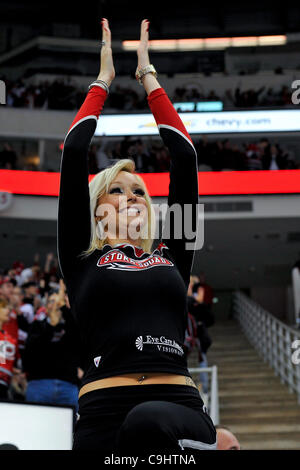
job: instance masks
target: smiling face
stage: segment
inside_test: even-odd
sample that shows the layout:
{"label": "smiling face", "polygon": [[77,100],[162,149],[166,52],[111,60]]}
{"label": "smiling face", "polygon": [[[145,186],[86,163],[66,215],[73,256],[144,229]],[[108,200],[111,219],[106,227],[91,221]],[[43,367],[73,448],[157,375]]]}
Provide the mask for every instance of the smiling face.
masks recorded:
{"label": "smiling face", "polygon": [[106,193],[98,200],[98,205],[95,213],[96,219],[96,223],[100,220],[107,236],[109,243],[116,243],[120,240],[126,240],[130,241],[135,240],[138,244],[141,238],[141,231],[147,223],[148,217],[148,209],[145,197],[145,188],[136,174],[121,170],[110,184]]}

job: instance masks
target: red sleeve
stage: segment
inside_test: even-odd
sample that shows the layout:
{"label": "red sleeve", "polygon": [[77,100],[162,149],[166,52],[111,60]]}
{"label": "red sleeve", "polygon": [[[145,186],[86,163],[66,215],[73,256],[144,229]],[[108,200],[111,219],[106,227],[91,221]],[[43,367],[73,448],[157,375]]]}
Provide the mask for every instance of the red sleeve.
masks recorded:
{"label": "red sleeve", "polygon": [[[92,138],[96,129],[97,121],[103,107],[107,94],[103,88],[95,85],[89,91],[84,101],[70,127],[65,139],[61,162],[60,188],[58,214],[57,240],[58,246],[58,259],[61,272],[64,278],[66,274],[72,274],[75,263],[79,262],[79,255],[88,248],[90,242],[91,230],[89,183],[88,158],[88,149]],[[76,236],[74,236],[74,224],[76,224]],[[80,224],[75,222],[80,220]]]}
{"label": "red sleeve", "polygon": [[103,107],[105,101],[107,97],[107,93],[102,87],[94,85],[89,91],[82,105],[78,111],[68,131],[68,133],[80,122],[89,117],[95,117],[98,119]]}
{"label": "red sleeve", "polygon": [[192,145],[192,140],[185,127],[182,121],[163,88],[158,88],[150,93],[147,99],[151,110],[159,128],[169,126],[169,128],[183,134],[189,140]]}
{"label": "red sleeve", "polygon": [[[160,135],[166,147],[168,147],[170,154],[170,178],[168,200],[169,212],[175,205],[180,205],[183,214],[187,207],[191,208],[193,212],[189,219],[190,223],[187,235],[183,218],[173,223],[168,215],[166,215],[162,237],[162,241],[169,249],[187,287],[188,288],[190,272],[193,261],[193,256],[195,247],[198,218],[198,179],[197,154],[191,139],[182,121],[163,88],[159,88],[149,93],[148,100],[149,105],[158,127]],[[177,235],[177,229],[181,229],[182,236],[179,238]],[[188,236],[191,231],[195,238],[191,241]]]}

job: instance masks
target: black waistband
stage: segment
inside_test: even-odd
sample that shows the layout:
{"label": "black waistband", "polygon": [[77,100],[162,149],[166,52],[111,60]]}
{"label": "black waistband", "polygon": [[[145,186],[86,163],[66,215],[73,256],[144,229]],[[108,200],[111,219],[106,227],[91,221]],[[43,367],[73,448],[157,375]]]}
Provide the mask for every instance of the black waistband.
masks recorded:
{"label": "black waistband", "polygon": [[79,398],[79,415],[98,411],[107,414],[126,411],[133,406],[146,401],[157,400],[168,401],[185,405],[197,410],[202,411],[203,407],[203,401],[197,388],[191,386],[175,384],[152,384],[148,385],[138,385],[113,387],[97,389],[86,393]]}

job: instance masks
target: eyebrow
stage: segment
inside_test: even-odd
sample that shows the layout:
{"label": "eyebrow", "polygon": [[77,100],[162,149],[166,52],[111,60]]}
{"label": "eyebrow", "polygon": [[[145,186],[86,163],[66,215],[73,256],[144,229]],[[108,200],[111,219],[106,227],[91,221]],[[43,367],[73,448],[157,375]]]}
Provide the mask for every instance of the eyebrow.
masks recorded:
{"label": "eyebrow", "polygon": [[[112,182],[110,185],[115,184],[119,184],[123,185],[124,183],[117,181]],[[142,189],[142,185],[139,183],[132,183],[131,186],[140,186]]]}

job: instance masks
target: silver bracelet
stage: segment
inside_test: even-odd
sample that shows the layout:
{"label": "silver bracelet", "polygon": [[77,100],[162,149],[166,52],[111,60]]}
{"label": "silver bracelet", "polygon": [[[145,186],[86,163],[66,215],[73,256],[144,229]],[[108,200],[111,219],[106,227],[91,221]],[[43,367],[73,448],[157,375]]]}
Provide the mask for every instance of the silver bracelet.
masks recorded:
{"label": "silver bracelet", "polygon": [[104,89],[107,93],[108,95],[109,93],[109,87],[105,81],[101,80],[96,80],[90,84],[88,88],[88,92],[93,86],[99,86]]}

